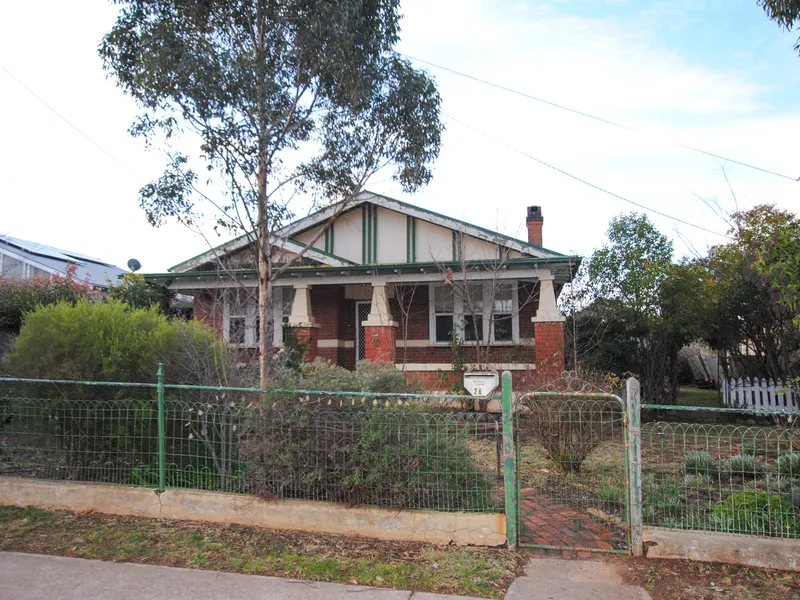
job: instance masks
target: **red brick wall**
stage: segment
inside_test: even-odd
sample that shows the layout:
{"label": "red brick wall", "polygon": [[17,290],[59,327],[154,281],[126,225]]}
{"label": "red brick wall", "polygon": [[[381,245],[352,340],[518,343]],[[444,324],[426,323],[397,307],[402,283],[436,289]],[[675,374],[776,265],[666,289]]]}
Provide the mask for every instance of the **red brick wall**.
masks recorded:
{"label": "red brick wall", "polygon": [[223,297],[221,292],[211,291],[198,292],[194,297],[194,319],[208,324],[218,335],[222,335],[223,331]]}
{"label": "red brick wall", "polygon": [[538,322],[534,323],[536,344],[538,360],[537,365],[537,370],[540,376],[546,374],[559,375],[564,369],[564,322]]}

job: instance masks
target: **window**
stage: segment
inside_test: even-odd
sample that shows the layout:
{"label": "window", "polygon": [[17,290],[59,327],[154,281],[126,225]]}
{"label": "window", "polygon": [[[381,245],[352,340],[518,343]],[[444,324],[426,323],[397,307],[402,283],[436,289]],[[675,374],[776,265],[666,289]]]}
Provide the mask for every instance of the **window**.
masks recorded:
{"label": "window", "polygon": [[517,283],[512,281],[499,285],[495,282],[478,282],[468,284],[464,294],[450,285],[440,284],[431,284],[429,289],[430,297],[430,341],[434,344],[449,344],[453,326],[458,329],[463,340],[468,343],[488,340],[493,344],[508,344],[519,341],[519,321],[516,297]]}
{"label": "window", "polygon": [[432,286],[432,303],[433,307],[432,314],[434,338],[435,343],[449,343],[454,323],[455,309],[455,300],[452,288],[444,285]]}
{"label": "window", "polygon": [[257,292],[252,289],[240,289],[228,290],[225,304],[227,325],[225,332],[226,339],[233,344],[245,346],[252,346],[258,344],[258,321]]}
{"label": "window", "polygon": [[295,291],[293,287],[282,287],[279,292],[280,296],[280,317],[281,341],[285,343],[286,337],[286,329],[290,318]]}
{"label": "window", "polygon": [[513,300],[515,287],[511,284],[505,285],[505,284],[498,287],[495,291],[494,296],[493,327],[491,339],[495,342],[514,342],[513,325]]}
{"label": "window", "polygon": [[464,340],[469,342],[482,341],[485,339],[484,332],[484,313],[483,288],[482,284],[468,284],[466,287],[466,293],[462,300],[463,304],[463,316]]}

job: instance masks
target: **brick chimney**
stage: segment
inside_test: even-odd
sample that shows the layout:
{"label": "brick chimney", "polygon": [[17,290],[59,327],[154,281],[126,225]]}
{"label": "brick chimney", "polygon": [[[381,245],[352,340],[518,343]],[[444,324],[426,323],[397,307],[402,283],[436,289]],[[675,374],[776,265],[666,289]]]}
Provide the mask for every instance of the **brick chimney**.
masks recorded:
{"label": "brick chimney", "polygon": [[542,211],[540,206],[529,206],[527,209],[526,225],[528,230],[528,242],[538,246],[543,246],[542,239],[543,220]]}

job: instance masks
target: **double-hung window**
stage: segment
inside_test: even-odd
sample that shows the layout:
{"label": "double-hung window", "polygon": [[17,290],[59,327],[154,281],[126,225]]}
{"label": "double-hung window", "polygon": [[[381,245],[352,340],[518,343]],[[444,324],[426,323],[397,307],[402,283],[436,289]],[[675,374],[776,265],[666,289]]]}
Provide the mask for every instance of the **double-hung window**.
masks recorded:
{"label": "double-hung window", "polygon": [[255,289],[236,288],[227,291],[225,307],[226,319],[225,338],[232,344],[243,346],[252,346],[258,343],[257,328],[257,293]]}
{"label": "double-hung window", "polygon": [[514,293],[516,288],[513,283],[499,285],[494,291],[494,306],[492,314],[492,323],[491,340],[494,342],[513,342],[517,336],[514,335]]}
{"label": "double-hung window", "polygon": [[286,335],[286,329],[289,323],[295,291],[293,287],[282,287],[278,292],[280,296],[280,319],[276,324],[276,327],[279,322],[281,333],[280,340],[285,343]]}
{"label": "double-hung window", "polygon": [[452,331],[455,324],[455,299],[452,287],[444,285],[431,286],[431,335],[433,343],[449,343],[451,339]]}
{"label": "double-hung window", "polygon": [[509,344],[519,341],[519,320],[516,296],[517,284],[513,281],[499,283],[487,281],[456,285],[431,284],[429,289],[430,299],[430,343],[442,345],[451,341],[451,332],[455,328],[460,338],[467,343],[489,342],[491,344]]}
{"label": "double-hung window", "polygon": [[468,342],[485,341],[484,328],[484,318],[483,285],[479,283],[477,284],[467,284],[465,288],[466,293],[460,294],[462,307],[463,316],[461,320],[461,324],[463,328],[463,339]]}

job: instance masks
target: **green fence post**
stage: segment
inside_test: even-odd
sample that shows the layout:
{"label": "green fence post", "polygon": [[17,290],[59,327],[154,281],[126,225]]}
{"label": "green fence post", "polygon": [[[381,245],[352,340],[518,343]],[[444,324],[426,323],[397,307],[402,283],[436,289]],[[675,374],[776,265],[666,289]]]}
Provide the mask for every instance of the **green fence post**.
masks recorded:
{"label": "green fence post", "polygon": [[510,371],[503,371],[502,376],[501,398],[503,425],[504,482],[507,541],[509,548],[515,549],[517,544],[517,506],[514,439],[512,377]]}
{"label": "green fence post", "polygon": [[158,416],[158,438],[159,460],[159,490],[156,491],[160,494],[165,491],[166,481],[166,442],[165,419],[164,380],[164,364],[159,362],[157,380]]}
{"label": "green fence post", "polygon": [[628,434],[629,491],[630,501],[631,550],[634,556],[641,557],[643,553],[642,476],[641,451],[641,405],[640,384],[638,380],[632,377],[626,381],[625,390]]}

